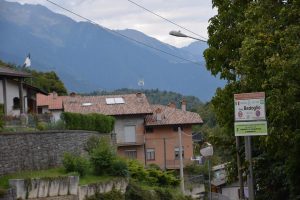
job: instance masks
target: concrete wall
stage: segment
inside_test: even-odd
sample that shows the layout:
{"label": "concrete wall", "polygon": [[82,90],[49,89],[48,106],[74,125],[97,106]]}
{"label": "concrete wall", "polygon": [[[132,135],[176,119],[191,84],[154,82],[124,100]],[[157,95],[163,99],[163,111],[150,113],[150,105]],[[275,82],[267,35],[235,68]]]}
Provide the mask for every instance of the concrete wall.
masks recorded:
{"label": "concrete wall", "polygon": [[103,136],[110,137],[110,134],[100,134],[96,132],[82,131],[44,131],[40,132],[34,132],[12,133],[0,133],[0,176],[5,174],[12,173],[24,170],[35,170],[44,169],[61,165],[62,161],[63,154],[66,152],[77,153],[81,154],[84,153],[84,146],[89,137],[94,136]]}
{"label": "concrete wall", "polygon": [[68,177],[49,178],[35,179],[30,179],[26,180],[22,179],[12,179],[8,181],[12,189],[10,193],[5,197],[8,199],[0,199],[3,200],[28,199],[35,200],[41,199],[48,200],[54,200],[58,199],[63,200],[83,200],[87,197],[89,197],[97,193],[105,193],[111,191],[113,188],[124,193],[128,184],[128,180],[123,178],[119,178],[110,180],[104,182],[81,186],[78,185],[79,181],[79,176],[70,176]]}

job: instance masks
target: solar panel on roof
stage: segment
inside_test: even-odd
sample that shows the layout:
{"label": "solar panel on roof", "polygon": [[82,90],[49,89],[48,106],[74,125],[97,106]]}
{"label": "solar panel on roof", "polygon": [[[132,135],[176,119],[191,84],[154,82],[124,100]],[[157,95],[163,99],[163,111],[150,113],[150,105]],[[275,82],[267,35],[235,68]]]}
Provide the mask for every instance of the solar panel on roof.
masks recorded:
{"label": "solar panel on roof", "polygon": [[115,104],[115,102],[114,98],[106,98],[106,104],[110,104],[108,105],[112,104]]}
{"label": "solar panel on roof", "polygon": [[124,104],[125,103],[123,98],[121,97],[117,97],[119,98],[114,98],[116,104]]}

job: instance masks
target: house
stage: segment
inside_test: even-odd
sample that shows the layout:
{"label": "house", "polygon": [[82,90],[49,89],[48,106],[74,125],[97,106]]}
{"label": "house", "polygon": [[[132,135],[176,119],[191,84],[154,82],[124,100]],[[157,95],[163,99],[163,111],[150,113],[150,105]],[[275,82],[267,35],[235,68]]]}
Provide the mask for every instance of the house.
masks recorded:
{"label": "house", "polygon": [[69,97],[67,96],[57,96],[59,95],[55,92],[51,92],[53,93],[49,93],[49,95],[45,95],[40,93],[37,94],[37,113],[39,114],[43,114],[48,113],[52,114],[52,120],[54,121],[58,121],[60,118],[60,116],[63,111],[63,100]]}
{"label": "house", "polygon": [[116,95],[98,96],[81,96],[69,97],[63,100],[64,112],[87,113],[98,113],[113,116],[116,118],[115,126],[113,132],[113,139],[117,147],[117,153],[121,156],[132,159],[138,159],[146,165],[151,163],[156,164],[165,169],[179,169],[179,162],[178,127],[182,128],[182,140],[184,164],[188,163],[193,155],[192,130],[192,125],[201,124],[203,119],[196,113],[186,111],[186,104],[184,100],[181,109],[177,109],[173,103],[168,106],[156,105],[150,105],[145,95],[140,93],[135,94]]}
{"label": "house", "polygon": [[143,161],[145,160],[144,155],[144,122],[145,116],[152,113],[152,111],[145,95],[140,93],[135,94],[118,95],[98,96],[78,96],[70,97],[64,100],[64,112],[84,113],[82,114],[91,113],[98,113],[106,115],[114,116],[116,120],[114,130],[113,129],[114,140],[117,147],[117,151],[119,155],[129,158],[136,159]]}
{"label": "house", "polygon": [[186,110],[186,103],[183,99],[181,109],[178,109],[174,103],[170,103],[168,106],[158,105],[150,105],[153,112],[153,115],[147,115],[145,121],[145,144],[146,160],[146,164],[155,164],[159,165],[163,169],[177,169],[180,167],[179,158],[179,137],[178,128],[180,127],[181,131],[182,147],[182,155],[184,164],[188,164],[193,156],[192,128],[193,125],[202,124],[203,122],[199,114],[187,111]]}
{"label": "house", "polygon": [[40,92],[41,93],[46,94],[45,92],[35,87],[24,82],[25,78],[31,78],[31,74],[24,72],[15,70],[11,68],[4,66],[0,66],[0,104],[3,104],[4,112],[5,116],[18,116],[21,114],[32,113],[36,113],[36,93]]}

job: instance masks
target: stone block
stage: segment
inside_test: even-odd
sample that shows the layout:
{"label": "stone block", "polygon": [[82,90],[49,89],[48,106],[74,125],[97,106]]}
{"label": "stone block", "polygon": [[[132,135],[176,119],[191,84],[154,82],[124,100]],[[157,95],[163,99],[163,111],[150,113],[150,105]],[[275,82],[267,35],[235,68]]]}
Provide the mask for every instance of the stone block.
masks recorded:
{"label": "stone block", "polygon": [[49,188],[48,195],[51,197],[56,196],[60,195],[59,194],[60,180],[58,179],[52,179],[54,180],[50,180],[49,183]]}
{"label": "stone block", "polygon": [[84,200],[87,196],[88,198],[88,186],[86,185],[82,186],[79,186],[78,189],[78,200]]}
{"label": "stone block", "polygon": [[28,192],[28,198],[36,198],[38,197],[38,193],[39,187],[40,179],[31,179],[30,187],[27,188]]}
{"label": "stone block", "polygon": [[78,189],[79,180],[79,176],[69,176],[69,194],[73,195],[77,195]]}
{"label": "stone block", "polygon": [[46,197],[48,196],[49,184],[49,180],[46,180],[40,179],[38,191],[38,196],[39,198]]}
{"label": "stone block", "polygon": [[69,189],[69,181],[68,177],[66,177],[60,180],[59,189],[59,196],[68,195]]}
{"label": "stone block", "polygon": [[21,199],[25,199],[26,197],[26,192],[25,183],[24,179],[10,179],[9,181],[9,185],[15,189],[16,193],[16,198],[19,199],[17,198]]}

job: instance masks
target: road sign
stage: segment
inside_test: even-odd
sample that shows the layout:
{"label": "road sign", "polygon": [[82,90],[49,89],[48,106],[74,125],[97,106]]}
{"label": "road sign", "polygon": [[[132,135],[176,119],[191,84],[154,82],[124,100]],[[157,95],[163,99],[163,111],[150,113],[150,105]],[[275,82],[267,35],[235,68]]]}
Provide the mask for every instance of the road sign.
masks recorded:
{"label": "road sign", "polygon": [[235,121],[253,121],[266,120],[265,103],[265,93],[263,92],[258,92],[254,93],[248,93],[234,94],[235,114]]}
{"label": "road sign", "polygon": [[265,121],[257,121],[253,122],[235,122],[234,126],[235,130],[235,136],[252,136],[263,135],[267,135],[267,122]]}

